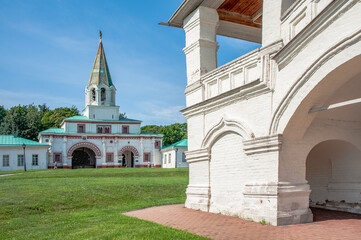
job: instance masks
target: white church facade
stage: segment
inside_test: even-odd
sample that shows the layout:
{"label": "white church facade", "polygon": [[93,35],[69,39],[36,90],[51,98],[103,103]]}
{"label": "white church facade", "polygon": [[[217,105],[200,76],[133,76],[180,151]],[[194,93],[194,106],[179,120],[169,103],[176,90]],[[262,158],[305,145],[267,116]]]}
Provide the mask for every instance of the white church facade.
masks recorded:
{"label": "white church facade", "polygon": [[44,130],[39,135],[39,142],[50,145],[49,169],[55,166],[62,168],[107,168],[130,167],[161,167],[161,156],[160,151],[162,144],[162,135],[150,133],[141,133],[141,121],[127,118],[119,118],[119,106],[116,106],[115,101],[116,88],[113,84],[106,59],[102,42],[101,38],[90,78],[88,84],[85,89],[85,109],[81,116],[76,116],[64,119],[60,128]]}
{"label": "white church facade", "polygon": [[[255,0],[248,1],[234,0],[194,1],[184,1],[165,25],[184,29],[186,64],[187,70],[186,107],[182,112],[188,121],[188,149],[186,157],[190,169],[189,184],[187,188],[186,207],[210,212],[234,215],[259,221],[264,220],[274,225],[282,225],[313,222],[311,207],[316,207],[357,213],[361,213],[361,33],[361,2],[357,0]],[[217,66],[218,35],[260,43],[261,47],[222,66]]]}

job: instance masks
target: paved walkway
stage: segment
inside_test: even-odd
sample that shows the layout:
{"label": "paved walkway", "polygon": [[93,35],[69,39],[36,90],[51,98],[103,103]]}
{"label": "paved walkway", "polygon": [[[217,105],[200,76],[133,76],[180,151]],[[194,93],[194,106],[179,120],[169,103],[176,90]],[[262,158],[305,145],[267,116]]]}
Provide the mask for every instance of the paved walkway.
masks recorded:
{"label": "paved walkway", "polygon": [[325,240],[354,240],[361,239],[361,215],[332,211],[317,209],[312,209],[315,222],[312,223],[278,227],[261,224],[233,217],[210,213],[188,209],[184,208],[183,204],[169,205],[149,208],[123,213],[126,215],[154,222],[174,228],[182,230],[213,239],[232,239],[253,240],[257,239],[288,240]]}

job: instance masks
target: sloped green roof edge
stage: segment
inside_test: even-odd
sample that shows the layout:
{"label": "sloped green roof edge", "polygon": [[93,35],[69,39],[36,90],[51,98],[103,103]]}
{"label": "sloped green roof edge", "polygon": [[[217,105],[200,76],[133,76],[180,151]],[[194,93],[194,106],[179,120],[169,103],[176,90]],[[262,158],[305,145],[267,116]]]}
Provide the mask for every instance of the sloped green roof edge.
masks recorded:
{"label": "sloped green roof edge", "polygon": [[185,139],[183,140],[182,140],[173,144],[172,144],[168,146],[163,147],[161,150],[173,147],[188,147],[188,141],[189,140]]}
{"label": "sloped green roof edge", "polygon": [[0,135],[0,146],[21,146],[24,144],[27,146],[50,146],[46,144],[42,144],[38,142],[23,138],[14,136],[15,135]]}

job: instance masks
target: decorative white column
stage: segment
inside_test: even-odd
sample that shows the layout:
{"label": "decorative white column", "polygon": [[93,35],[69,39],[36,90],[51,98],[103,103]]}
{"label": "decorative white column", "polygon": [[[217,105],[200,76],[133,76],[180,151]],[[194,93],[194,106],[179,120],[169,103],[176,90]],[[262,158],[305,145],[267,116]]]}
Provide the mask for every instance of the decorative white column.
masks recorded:
{"label": "decorative white column", "polygon": [[154,156],[155,158],[154,150],[155,144],[155,140],[156,139],[152,138],[151,156],[150,163],[151,167],[154,163],[155,166],[154,161]]}
{"label": "decorative white column", "polygon": [[67,162],[68,158],[67,160],[67,138],[65,135],[63,138],[62,156],[62,163],[63,167],[68,165]]}
{"label": "decorative white column", "polygon": [[101,161],[103,166],[106,166],[107,165],[106,160],[106,145],[105,147],[106,141],[104,137],[102,139],[102,153],[103,151]]}
{"label": "decorative white column", "polygon": [[49,142],[50,147],[49,152],[48,167],[51,166],[53,166],[54,161],[53,156],[53,137],[51,136],[50,135]]}
{"label": "decorative white column", "polygon": [[201,6],[184,19],[183,26],[186,36],[186,47],[182,50],[186,53],[187,76],[188,85],[189,85],[199,80],[202,75],[216,68],[217,68],[217,56],[218,44],[216,41],[216,32],[219,22],[217,10]]}
{"label": "decorative white column", "polygon": [[114,149],[115,147],[114,156],[114,160],[113,158],[114,162],[114,166],[118,166],[117,167],[121,164],[119,164],[118,155],[118,139],[117,136],[114,140]]}
{"label": "decorative white column", "polygon": [[262,46],[264,47],[280,40],[281,38],[281,16],[282,0],[264,0],[263,3],[262,27]]}

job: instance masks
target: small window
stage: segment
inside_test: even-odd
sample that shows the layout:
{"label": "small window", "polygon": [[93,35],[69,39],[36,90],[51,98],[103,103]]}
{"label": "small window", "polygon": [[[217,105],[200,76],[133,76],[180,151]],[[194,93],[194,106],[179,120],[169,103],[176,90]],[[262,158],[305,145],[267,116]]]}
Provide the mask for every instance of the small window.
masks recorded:
{"label": "small window", "polygon": [[106,92],[105,88],[101,88],[101,101],[105,101],[106,99]]}
{"label": "small window", "polygon": [[34,166],[38,166],[38,155],[37,154],[33,154],[32,157],[32,165]]}
{"label": "small window", "polygon": [[167,162],[167,154],[164,154],[164,157],[163,164],[166,164]]}
{"label": "small window", "polygon": [[54,153],[54,162],[59,162],[57,163],[62,162],[62,154],[60,153]]}
{"label": "small window", "polygon": [[9,155],[3,155],[3,167],[9,167]]}
{"label": "small window", "polygon": [[85,133],[85,124],[79,124],[77,125],[78,127],[78,133]]}
{"label": "small window", "polygon": [[144,155],[144,162],[150,162],[150,153],[149,152],[145,152]]}
{"label": "small window", "polygon": [[113,162],[114,157],[114,153],[106,153],[106,162]]}
{"label": "small window", "polygon": [[168,163],[171,163],[171,154],[169,154],[168,157]]}
{"label": "small window", "polygon": [[158,140],[156,141],[155,142],[155,147],[156,149],[160,149],[161,148],[161,144],[159,143],[162,143]]}
{"label": "small window", "polygon": [[129,126],[125,125],[127,126],[122,126],[122,133],[125,134],[129,134]]}
{"label": "small window", "polygon": [[186,162],[186,156],[184,152],[182,154],[182,162]]}
{"label": "small window", "polygon": [[97,133],[111,133],[111,126],[107,125],[108,126],[102,125],[97,125]]}
{"label": "small window", "polygon": [[24,166],[24,155],[18,155],[18,166]]}

